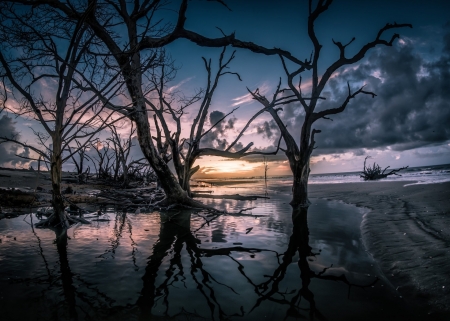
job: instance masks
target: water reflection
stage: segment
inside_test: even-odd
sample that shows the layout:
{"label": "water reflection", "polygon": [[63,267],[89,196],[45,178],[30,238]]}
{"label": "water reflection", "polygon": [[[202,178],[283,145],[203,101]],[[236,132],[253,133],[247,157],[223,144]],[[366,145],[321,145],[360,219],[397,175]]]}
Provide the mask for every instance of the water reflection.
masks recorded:
{"label": "water reflection", "polygon": [[70,268],[69,263],[67,252],[67,247],[68,241],[67,230],[55,229],[56,238],[55,241],[59,258],[61,277],[63,292],[68,309],[68,320],[78,320],[78,314],[76,308],[76,301],[75,288],[73,284],[73,275]]}
{"label": "water reflection", "polygon": [[[335,227],[333,213],[338,213],[337,222],[349,221],[348,216],[361,217],[357,211],[344,213],[345,206],[324,201],[311,207],[312,214],[308,221],[308,209],[288,207],[279,202],[280,212],[270,216],[232,215],[225,216],[182,210],[165,213],[131,214],[114,212],[97,219],[91,226],[82,226],[69,230],[71,237],[61,231],[37,230],[29,227],[17,238],[28,238],[27,243],[21,245],[22,257],[12,251],[18,248],[11,242],[3,242],[0,248],[0,260],[2,264],[0,287],[11,293],[18,293],[15,300],[32,303],[42,296],[44,301],[37,307],[31,305],[29,312],[13,310],[4,299],[0,300],[0,309],[5,312],[6,320],[39,319],[28,315],[38,315],[42,319],[69,320],[101,320],[204,319],[208,320],[237,319],[247,320],[320,319],[336,320],[388,311],[392,295],[377,278],[367,262],[373,262],[365,253],[351,228],[349,233]],[[340,235],[353,240],[335,240],[318,227],[339,230]],[[34,267],[36,271],[18,271],[13,262]],[[23,221],[16,218],[12,227],[11,231],[20,231]],[[348,265],[340,264],[343,251],[347,253]],[[0,238],[8,233],[0,220]],[[402,315],[401,306],[395,301],[391,310],[400,309],[397,314]],[[14,282],[3,280],[14,273]],[[314,232],[311,238],[310,227]]]}
{"label": "water reflection", "polygon": [[[305,311],[309,311],[309,318],[313,320],[316,318],[323,319],[325,318],[316,305],[314,294],[309,287],[312,279],[316,278],[324,280],[337,281],[341,281],[349,286],[349,292],[351,286],[363,288],[372,286],[379,280],[376,276],[372,282],[363,284],[352,283],[348,280],[345,271],[338,275],[326,273],[333,267],[326,267],[318,272],[313,271],[310,266],[308,259],[312,257],[316,257],[320,253],[313,253],[312,248],[309,244],[308,208],[300,207],[294,207],[292,210],[292,219],[293,225],[292,234],[287,249],[283,254],[283,258],[281,263],[270,276],[267,281],[257,285],[257,291],[260,296],[252,310],[259,306],[266,300],[270,300],[287,306],[285,318],[291,316],[297,318],[306,318]],[[292,263],[295,255],[298,254],[298,263],[297,261],[299,276],[298,289],[293,290],[289,293],[283,292],[279,286],[286,274],[288,268]],[[299,308],[303,298],[307,303],[308,307]],[[290,299],[287,294],[291,295]]]}
{"label": "water reflection", "polygon": [[[203,297],[209,310],[209,319],[221,319],[232,316],[244,316],[249,315],[266,301],[284,306],[284,317],[304,317],[306,309],[311,319],[324,317],[316,305],[313,292],[309,288],[312,279],[316,278],[324,280],[344,282],[349,287],[354,286],[363,288],[373,286],[379,279],[375,277],[365,284],[351,283],[343,271],[338,275],[328,272],[332,267],[326,267],[317,273],[310,268],[308,258],[315,257],[319,253],[313,253],[309,244],[308,213],[308,208],[292,208],[292,219],[293,227],[287,248],[282,255],[270,249],[250,248],[239,246],[210,249],[200,248],[201,240],[195,237],[191,231],[191,212],[180,212],[166,220],[162,219],[158,242],[154,246],[153,253],[150,257],[143,278],[144,285],[137,303],[141,311],[141,320],[148,320],[151,316],[156,300],[162,301],[163,313],[167,318],[171,315],[169,305],[170,301],[169,296],[171,291],[177,291],[176,287],[170,287],[177,281],[182,282],[185,287],[186,273],[190,273],[199,296]],[[257,296],[248,312],[245,312],[244,305],[240,305],[240,310],[228,315],[223,305],[227,305],[227,301],[220,302],[214,285],[219,285],[227,288],[235,294],[239,294],[232,282],[229,286],[216,280],[203,262],[203,257],[226,256],[235,263],[238,272],[253,289]],[[235,258],[236,253],[251,253],[251,257],[263,251],[274,252],[277,259],[282,257],[275,269],[270,275],[264,274],[265,281],[259,283],[255,281],[247,273],[244,265]],[[298,255],[298,275],[297,288],[286,292],[281,284],[296,255]],[[183,267],[182,256],[183,249],[187,252],[189,259],[189,266]],[[168,266],[162,269],[162,264],[165,258],[171,256]],[[160,284],[156,285],[158,274],[163,275],[164,280]],[[309,304],[308,308],[300,308],[302,298]],[[213,239],[224,232],[215,230],[212,234]],[[214,241],[222,243],[222,238]],[[182,312],[187,312],[183,306]]]}
{"label": "water reflection", "polygon": [[[188,273],[194,286],[198,291],[197,295],[203,298],[209,310],[209,319],[222,319],[228,316],[223,306],[227,301],[221,302],[218,298],[217,290],[214,285],[225,288],[238,295],[232,284],[228,285],[220,281],[209,272],[208,265],[204,263],[202,259],[218,256],[225,256],[238,263],[238,270],[244,268],[231,255],[231,253],[256,253],[264,251],[273,252],[272,250],[253,248],[248,248],[240,246],[213,248],[200,248],[201,241],[191,232],[191,211],[181,211],[171,216],[162,215],[159,239],[153,249],[153,253],[150,257],[143,278],[143,288],[137,304],[141,310],[141,320],[150,319],[156,300],[162,301],[163,313],[167,318],[170,314],[169,303],[169,295],[172,290],[177,291],[176,287],[171,287],[176,281],[181,282],[187,288],[185,273]],[[215,229],[212,233],[212,241],[222,243],[224,239],[223,231]],[[161,269],[162,261],[170,254],[171,258],[168,265],[165,269]],[[188,266],[184,268],[182,260],[182,249],[186,251]],[[164,276],[162,281],[157,287],[156,280],[158,273]],[[182,314],[186,314],[186,309],[182,307]],[[243,316],[242,308],[240,313],[232,314]],[[186,302],[191,301],[186,297]]]}

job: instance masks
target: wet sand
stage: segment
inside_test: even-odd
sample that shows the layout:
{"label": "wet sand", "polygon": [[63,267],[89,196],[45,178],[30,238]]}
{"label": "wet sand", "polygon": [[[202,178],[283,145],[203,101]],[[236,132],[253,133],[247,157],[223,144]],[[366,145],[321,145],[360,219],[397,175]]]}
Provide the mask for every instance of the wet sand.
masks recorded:
{"label": "wet sand", "polygon": [[450,313],[450,182],[443,183],[403,186],[414,182],[364,182],[322,185],[309,185],[310,197],[316,197],[340,201],[371,209],[364,217],[361,227],[364,242],[367,249],[379,263],[384,274],[404,298],[427,309],[432,313],[442,312],[446,315]]}
{"label": "wet sand", "polygon": [[[52,187],[49,173],[45,171],[38,172],[31,170],[14,169],[0,168],[0,206],[7,210],[9,216],[13,217],[30,211],[30,207],[32,208],[44,206],[50,206],[51,200],[51,191]],[[71,194],[65,195],[70,201],[79,204],[98,204],[100,199],[89,195],[92,190],[101,188],[97,181],[88,182],[88,184],[78,184],[71,182],[67,182],[68,179],[73,179],[73,173],[63,172],[63,181],[61,185],[63,190],[70,186],[76,194]],[[3,218],[4,214],[0,209],[0,219]]]}
{"label": "wet sand", "polygon": [[[367,249],[379,263],[384,274],[402,296],[434,314],[442,312],[446,315],[450,314],[450,182],[445,183],[404,186],[414,182],[384,182],[367,182],[319,185],[314,184],[309,187],[310,198],[322,198],[341,201],[370,209],[364,218],[361,227],[364,242]],[[33,189],[37,186],[46,187],[50,185],[49,179],[37,178],[37,173],[29,171],[12,171],[0,169],[0,187],[29,188]],[[229,185],[229,181],[224,181],[219,185]],[[289,192],[290,186],[280,188]],[[91,188],[88,184],[82,188]]]}

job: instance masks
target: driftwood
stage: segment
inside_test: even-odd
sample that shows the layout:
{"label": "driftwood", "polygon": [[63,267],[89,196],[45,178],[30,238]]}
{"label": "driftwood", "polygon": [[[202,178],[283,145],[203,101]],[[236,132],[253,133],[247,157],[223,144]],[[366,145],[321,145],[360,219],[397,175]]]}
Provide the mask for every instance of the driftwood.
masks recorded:
{"label": "driftwood", "polygon": [[146,208],[154,205],[165,197],[164,193],[161,189],[152,187],[147,188],[120,190],[112,189],[104,190],[95,196],[104,198],[110,201],[105,203],[109,204],[120,205],[126,208],[134,209],[143,207]]}
{"label": "driftwood", "polygon": [[370,159],[370,155],[365,158],[363,172],[361,172],[360,177],[364,179],[365,181],[370,180],[376,180],[385,178],[391,175],[396,175],[401,176],[400,174],[396,174],[400,171],[408,168],[409,166],[398,168],[400,169],[391,170],[390,172],[386,173],[385,174],[386,170],[391,166],[387,166],[383,171],[380,166],[374,162],[373,166],[371,167],[366,167],[366,162],[369,157]]}
{"label": "driftwood", "polygon": [[[69,213],[65,211],[64,213],[64,217],[67,222],[67,226],[78,223],[85,224],[92,224],[81,216],[76,217],[72,215],[69,215]],[[39,222],[35,224],[35,227],[51,227],[56,228],[62,226],[63,226],[64,222],[59,223],[56,227],[52,223],[53,216],[56,214],[52,213],[47,219],[40,220]]]}
{"label": "driftwood", "polygon": [[244,196],[239,194],[229,195],[215,195],[200,193],[193,193],[193,197],[198,198],[205,198],[220,199],[224,199],[243,200],[255,200],[259,198],[262,198],[269,199],[269,197],[263,196],[252,195],[248,196]]}

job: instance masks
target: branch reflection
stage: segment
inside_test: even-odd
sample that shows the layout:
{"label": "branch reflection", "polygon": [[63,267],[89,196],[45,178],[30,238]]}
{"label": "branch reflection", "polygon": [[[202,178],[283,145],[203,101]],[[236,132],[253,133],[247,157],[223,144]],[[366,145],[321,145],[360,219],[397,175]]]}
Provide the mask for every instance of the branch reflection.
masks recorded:
{"label": "branch reflection", "polygon": [[[153,252],[148,261],[143,279],[143,286],[137,304],[140,310],[140,320],[147,320],[162,313],[166,317],[175,317],[180,314],[188,315],[195,315],[195,311],[190,311],[189,303],[202,297],[209,312],[207,318],[212,319],[223,319],[231,317],[245,317],[257,309],[266,301],[285,306],[285,317],[301,317],[311,319],[327,319],[317,306],[314,295],[310,288],[311,280],[315,278],[323,280],[338,281],[352,287],[369,287],[377,282],[377,278],[368,284],[353,284],[348,278],[345,271],[331,267],[311,268],[309,260],[316,255],[309,244],[308,209],[297,207],[292,209],[292,218],[293,228],[286,251],[281,255],[270,249],[251,248],[240,246],[213,248],[201,248],[199,239],[195,237],[191,228],[191,211],[181,211],[167,219],[161,213],[161,225],[158,239],[153,248]],[[256,300],[246,313],[244,307],[231,307],[224,299],[220,292],[224,289],[238,295],[243,286],[241,281],[236,278],[226,283],[222,282],[215,277],[214,264],[205,264],[204,259],[216,256],[224,256],[230,258],[230,263],[226,265],[230,270],[230,274],[241,275],[249,286],[253,288],[257,296]],[[236,259],[237,253],[260,253],[263,252],[274,252],[277,262],[276,267],[270,275],[264,275],[267,279],[263,282],[255,282],[255,271],[246,266],[241,260]],[[182,284],[185,289],[189,286],[186,273],[190,274],[190,282],[194,282],[196,289],[195,297],[186,297],[180,313],[174,315],[174,309],[170,309],[170,303],[176,303],[169,298],[171,291],[177,291],[176,285]],[[294,290],[286,291],[281,284],[287,274],[292,272],[292,265],[298,254],[297,262],[299,278]],[[309,308],[299,308],[303,298]],[[188,258],[190,264],[188,268],[182,264],[187,262],[182,257]],[[266,270],[262,269],[256,274],[267,274]],[[151,312],[158,305],[158,311]],[[188,252],[183,254],[183,248]],[[198,232],[198,228],[193,231]]]}
{"label": "branch reflection", "polygon": [[[367,287],[373,285],[377,280],[364,285],[368,278],[355,279],[353,274],[342,268],[319,265],[318,261],[324,261],[324,256],[314,253],[310,243],[308,223],[308,208],[292,208],[292,218],[282,222],[275,217],[257,219],[262,226],[246,228],[245,224],[253,224],[253,219],[196,213],[191,210],[154,214],[160,216],[159,220],[153,216],[154,223],[160,221],[157,241],[153,245],[144,272],[137,245],[143,241],[137,223],[148,218],[136,219],[124,213],[116,213],[113,224],[105,223],[103,227],[110,226],[111,235],[107,240],[107,247],[102,255],[94,255],[95,258],[115,258],[123,261],[124,250],[117,250],[126,244],[126,260],[133,273],[125,273],[122,281],[117,280],[116,270],[105,269],[101,280],[89,275],[90,271],[96,273],[97,269],[83,270],[77,259],[81,254],[74,248],[69,249],[67,232],[56,230],[57,271],[51,270],[51,262],[46,258],[37,233],[38,254],[43,260],[44,281],[41,275],[35,280],[36,284],[48,284],[48,288],[42,290],[50,305],[47,317],[72,320],[83,319],[138,319],[142,320],[159,319],[206,319],[210,320],[231,319],[258,319],[268,311],[276,311],[276,318],[326,319],[327,311],[319,292],[314,279],[344,283],[343,293],[353,287]],[[239,241],[227,247],[234,233],[240,234]],[[287,242],[282,246],[271,243],[275,232],[280,242]],[[284,232],[292,221],[292,232],[289,237]],[[55,291],[62,294],[55,302],[53,298]],[[269,236],[266,241],[259,240],[261,236]],[[142,288],[140,281],[136,282],[136,277],[142,277]],[[130,284],[130,289],[123,288],[123,284]],[[122,294],[115,293],[119,286]],[[244,232],[254,228],[249,235]],[[71,270],[69,259],[73,261]],[[85,252],[83,258],[89,257]],[[110,286],[116,283],[118,287]]]}

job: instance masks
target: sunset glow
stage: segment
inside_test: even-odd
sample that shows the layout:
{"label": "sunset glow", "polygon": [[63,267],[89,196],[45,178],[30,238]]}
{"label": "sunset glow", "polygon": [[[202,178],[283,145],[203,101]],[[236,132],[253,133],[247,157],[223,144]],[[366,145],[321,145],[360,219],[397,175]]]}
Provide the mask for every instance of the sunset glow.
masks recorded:
{"label": "sunset glow", "polygon": [[225,160],[218,157],[209,157],[204,159],[199,160],[198,163],[201,167],[197,176],[206,177],[234,177],[243,175],[244,176],[249,176],[264,175],[262,165],[260,162],[248,162],[244,160]]}

